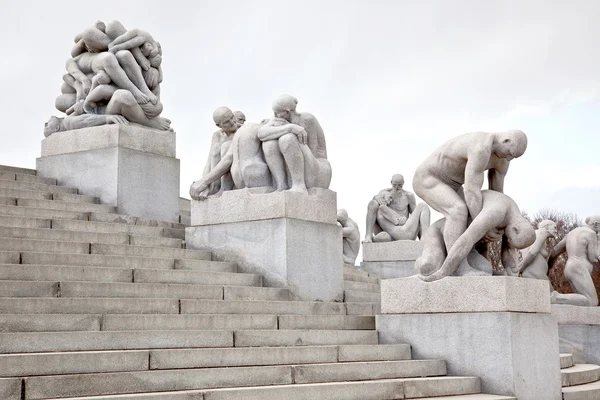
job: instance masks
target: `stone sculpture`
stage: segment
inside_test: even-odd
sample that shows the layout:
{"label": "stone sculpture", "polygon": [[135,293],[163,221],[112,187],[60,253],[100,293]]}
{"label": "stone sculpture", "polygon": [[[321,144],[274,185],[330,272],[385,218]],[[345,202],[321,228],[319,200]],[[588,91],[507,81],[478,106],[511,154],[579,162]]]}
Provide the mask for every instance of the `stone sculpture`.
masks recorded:
{"label": "stone sculpture", "polygon": [[503,260],[507,257],[505,253],[525,248],[533,244],[535,240],[535,232],[528,220],[524,218],[515,202],[509,197],[502,193],[491,190],[485,190],[481,192],[482,198],[482,208],[448,252],[445,240],[444,228],[447,223],[447,219],[443,218],[435,222],[427,231],[423,239],[424,246],[422,256],[416,261],[415,266],[420,278],[426,281],[432,281],[453,275],[492,275],[491,266],[479,254],[471,253],[474,247],[482,240],[489,242],[502,239]]}
{"label": "stone sculpture", "polygon": [[245,114],[241,111],[237,110],[239,111],[234,111],[233,113],[236,120],[240,126],[244,124],[246,120],[246,118]]}
{"label": "stone sculpture", "polygon": [[446,248],[448,252],[466,229],[469,216],[474,220],[482,209],[482,187],[484,180],[484,172],[488,170],[489,189],[503,193],[504,178],[511,160],[519,157],[525,152],[527,145],[527,136],[521,131],[515,130],[502,133],[473,132],[456,137],[443,144],[418,167],[413,178],[413,187],[416,194],[435,210],[443,214],[445,221],[443,236]]}
{"label": "stone sculpture", "polygon": [[358,225],[355,221],[349,218],[347,211],[344,209],[339,209],[337,215],[337,222],[342,228],[342,235],[343,257],[344,264],[354,266],[360,247],[360,235]]}
{"label": "stone sculpture", "polygon": [[551,255],[548,248],[550,244],[550,240],[555,237],[557,232],[556,223],[550,220],[543,220],[538,224],[538,228],[535,232],[536,236],[535,242],[528,248],[523,251],[522,259],[515,268],[508,267],[505,263],[505,270],[508,276],[521,276],[525,278],[531,278],[544,280],[548,280],[548,260]]}
{"label": "stone sculpture", "polygon": [[416,240],[417,237],[421,238],[430,224],[430,211],[426,204],[422,203],[417,204],[414,194],[403,189],[404,177],[400,174],[394,174],[391,180],[391,188],[382,190],[369,202],[366,219],[366,234],[364,242],[386,242],[400,240]]}
{"label": "stone sculpture", "polygon": [[56,117],[47,124],[53,129],[44,129],[46,137],[60,130],[76,129],[112,123],[125,124],[129,122],[159,130],[170,130],[170,121],[159,116],[163,108],[160,102],[160,84],[163,78],[161,66],[162,60],[162,48],[149,33],[137,29],[127,30],[118,20],[106,24],[98,20],[94,25],[88,28],[75,37],[75,45],[71,52],[71,57],[66,64],[67,74],[63,76],[61,91],[55,102],[56,108],[68,115],[56,122]]}
{"label": "stone sculpture", "polygon": [[552,255],[548,263],[552,265],[557,256],[566,251],[567,255],[567,261],[565,265],[564,274],[565,278],[569,281],[576,293],[570,294],[561,294],[554,291],[551,296],[551,302],[558,304],[567,304],[583,306],[598,306],[599,302],[597,293],[591,275],[593,268],[593,263],[600,261],[600,247],[598,243],[599,239],[600,225],[600,215],[587,217],[585,221],[586,226],[576,228],[570,232],[554,247]]}

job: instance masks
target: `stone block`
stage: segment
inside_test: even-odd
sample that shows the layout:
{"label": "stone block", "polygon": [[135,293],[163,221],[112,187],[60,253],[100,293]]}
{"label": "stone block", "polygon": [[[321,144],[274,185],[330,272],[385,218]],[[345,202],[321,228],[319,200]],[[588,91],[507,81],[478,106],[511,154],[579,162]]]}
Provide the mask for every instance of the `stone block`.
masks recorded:
{"label": "stone block", "polygon": [[22,387],[21,382],[22,380],[18,378],[0,378],[0,398],[4,400],[20,400],[24,397],[21,396],[21,389]]}
{"label": "stone block", "polygon": [[552,305],[552,314],[556,319],[559,326],[559,343],[561,352],[571,353],[575,362],[580,363],[600,364],[600,307],[589,307],[566,305]]}
{"label": "stone block", "polygon": [[589,307],[569,305],[552,304],[551,309],[552,315],[556,318],[558,325],[591,325],[600,326],[600,307]]}
{"label": "stone block", "polygon": [[175,158],[175,132],[160,132],[143,128],[118,126],[114,125],[89,128],[73,131],[61,132],[44,139],[42,143],[42,157],[37,159],[37,169],[40,176],[55,177],[61,185],[77,187],[81,194],[99,197],[101,203],[116,206],[118,213],[172,222],[179,222],[179,160]]}
{"label": "stone block", "polygon": [[369,273],[377,276],[382,279],[389,279],[413,276],[415,273],[414,264],[415,266],[415,260],[403,260],[401,261],[365,261],[361,262],[361,268]]}
{"label": "stone block", "polygon": [[513,277],[493,276],[477,276],[475,277],[447,277],[440,280],[428,283],[421,280],[417,277],[389,279],[381,281],[381,305],[383,314],[413,314],[436,313],[511,312],[551,313],[547,282],[533,279],[525,279]]}
{"label": "stone block", "polygon": [[422,254],[423,245],[421,241],[402,240],[397,241],[377,243],[376,242],[366,243],[362,242],[363,250],[363,261],[367,262],[372,261],[393,261],[416,260]]}
{"label": "stone block", "polygon": [[206,225],[288,218],[331,224],[336,224],[337,218],[337,208],[336,193],[326,189],[314,188],[309,190],[309,195],[288,191],[268,193],[256,193],[249,189],[227,191],[217,198],[210,198],[204,201],[192,201],[191,208],[191,226],[201,226]]}

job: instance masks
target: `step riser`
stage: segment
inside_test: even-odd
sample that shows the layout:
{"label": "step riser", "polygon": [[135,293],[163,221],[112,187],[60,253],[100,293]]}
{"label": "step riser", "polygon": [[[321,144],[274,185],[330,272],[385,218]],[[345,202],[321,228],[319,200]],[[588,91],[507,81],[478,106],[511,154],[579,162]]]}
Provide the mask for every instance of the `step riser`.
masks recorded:
{"label": "step riser", "polygon": [[360,282],[372,284],[379,284],[378,278],[374,278],[365,276],[350,274],[344,273],[344,281]]}
{"label": "step riser", "polygon": [[202,251],[182,249],[160,248],[156,248],[129,246],[123,246],[100,244],[93,243],[91,246],[91,254],[116,255],[144,257],[171,258],[176,259],[211,260],[211,253]]}
{"label": "step riser", "polygon": [[17,264],[13,265],[4,264],[0,266],[0,280],[33,281],[84,281],[107,282],[132,282],[133,278],[133,269],[104,268],[88,267],[66,266],[34,265]]}
{"label": "step riser", "polygon": [[105,213],[98,213],[92,212],[90,216],[89,220],[94,222],[115,223],[142,226],[184,229],[184,226],[178,223],[172,222],[153,220],[121,214]]}
{"label": "step riser", "polygon": [[42,229],[50,229],[52,225],[51,224],[51,220],[47,219],[35,219],[19,217],[5,216],[0,216],[0,226],[5,227],[35,228]]}
{"label": "step riser", "polygon": [[0,314],[179,314],[179,303],[178,299],[159,299],[111,298],[0,298]]}
{"label": "step riser", "polygon": [[22,239],[0,238],[0,251],[38,252],[74,253],[75,254],[89,254],[90,250],[90,244],[88,243],[65,242],[55,241],[32,240]]}
{"label": "step riser", "polygon": [[189,314],[265,314],[278,315],[293,314],[310,315],[314,314],[319,315],[342,315],[346,314],[346,308],[344,303],[301,302],[285,301],[277,301],[273,302],[261,301],[222,301],[181,299],[181,314]]}
{"label": "step riser", "polygon": [[381,300],[381,296],[379,293],[375,293],[359,291],[348,290],[344,290],[344,302],[364,302],[379,303]]}
{"label": "step riser", "polygon": [[54,315],[7,315],[0,314],[0,332],[6,333],[9,332],[47,332],[70,331],[99,331],[101,326],[101,315],[62,315],[58,314]]}
{"label": "step riser", "polygon": [[136,270],[134,273],[134,282],[143,283],[162,283],[185,284],[223,285],[246,286],[262,287],[262,276],[250,274],[216,273],[207,273],[205,276],[196,272],[180,271],[162,271]]}
{"label": "step riser", "polygon": [[380,287],[381,286],[372,284],[360,282],[345,281],[344,284],[344,289],[346,290],[350,290],[370,292],[379,294],[380,292]]}
{"label": "step riser", "polygon": [[13,179],[11,180],[6,179],[0,175],[0,188],[11,189],[24,190],[43,191],[51,193],[61,193],[78,194],[77,189],[63,186],[54,186],[41,183],[35,183],[19,181]]}
{"label": "step riser", "polygon": [[329,331],[307,330],[301,331],[297,330],[259,331],[253,331],[247,330],[235,332],[235,341],[236,347],[252,347],[269,346],[273,347],[307,345],[353,345],[357,344],[366,345],[378,344],[378,336],[376,331]]}
{"label": "step riser", "polygon": [[4,165],[0,165],[0,174],[6,173],[8,174],[12,173],[13,174],[19,173],[18,174],[36,175],[37,171],[33,169],[24,168],[9,166]]}
{"label": "step riser", "polygon": [[17,205],[27,207],[47,209],[83,212],[93,212],[116,213],[116,207],[107,205],[86,203],[68,202],[49,200],[40,200],[19,198],[17,201]]}
{"label": "step riser", "polygon": [[165,228],[138,226],[134,225],[99,223],[86,221],[72,220],[54,220],[52,224],[53,229],[82,232],[113,233],[123,233],[144,236],[154,236],[158,237],[162,236],[163,230]]}
{"label": "step riser", "polygon": [[344,330],[342,329],[358,330],[362,329],[367,330],[375,330],[375,318],[371,316],[313,316],[291,315],[279,316],[279,329],[313,329]]}
{"label": "step riser", "polygon": [[183,285],[159,284],[148,284],[134,283],[130,284],[122,283],[96,283],[74,282],[61,282],[61,289],[62,297],[104,297],[108,298],[113,297],[138,298],[174,298],[179,299],[183,298],[194,299],[212,299],[216,300],[223,299],[223,286]]}
{"label": "step riser", "polygon": [[[0,226],[0,237],[22,238],[26,239],[45,240],[97,243],[116,244],[129,244],[131,238],[126,234],[110,234],[79,232],[74,232],[51,229],[39,229],[15,227],[4,227]],[[181,247],[181,241],[178,246]]]}
{"label": "step riser", "polygon": [[34,208],[4,205],[0,205],[0,215],[6,215],[17,216],[29,218],[46,219],[63,219],[84,220],[88,220],[89,216],[89,213],[81,212],[76,212],[56,210],[50,210]]}
{"label": "step riser", "polygon": [[174,268],[174,260],[164,259],[141,258],[99,255],[81,254],[40,253],[26,252],[21,252],[21,264],[68,265],[83,266],[123,268],[134,269],[132,268],[162,269],[166,270]]}
{"label": "step riser", "polygon": [[217,261],[209,262],[201,260],[183,260],[179,259],[175,261],[175,269],[182,270],[196,271],[229,272],[237,272],[237,263],[223,262]]}
{"label": "step riser", "polygon": [[267,288],[242,287],[224,287],[223,300],[270,300],[275,301],[290,300],[289,289]]}
{"label": "step riser", "polygon": [[103,325],[103,329],[109,331],[142,330],[224,330],[251,329],[265,329],[270,330],[277,329],[277,316],[257,315],[253,316],[243,315],[139,315],[108,315],[104,317]]}

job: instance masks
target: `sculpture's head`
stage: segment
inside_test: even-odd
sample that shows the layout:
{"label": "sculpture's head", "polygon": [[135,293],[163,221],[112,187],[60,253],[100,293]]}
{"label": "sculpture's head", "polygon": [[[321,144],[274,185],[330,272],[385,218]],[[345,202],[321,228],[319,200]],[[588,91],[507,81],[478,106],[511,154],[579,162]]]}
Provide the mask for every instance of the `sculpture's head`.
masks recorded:
{"label": "sculpture's head", "polygon": [[528,247],[532,245],[535,241],[536,237],[534,229],[528,220],[523,217],[516,220],[518,221],[512,223],[506,227],[504,233],[507,238],[509,242],[514,248],[519,249],[523,249]]}
{"label": "sculpture's head", "polygon": [[61,120],[63,119],[53,116],[51,116],[49,120],[45,123],[44,129],[44,133],[45,137],[47,137],[54,133],[55,133],[61,130]]}
{"label": "sculpture's head", "polygon": [[236,120],[232,111],[227,107],[221,106],[216,109],[213,113],[213,119],[216,125],[220,128],[226,133],[230,134],[236,132],[239,126]]}
{"label": "sculpture's head", "polygon": [[344,209],[338,209],[337,214],[337,221],[342,222],[342,223],[347,221],[349,216],[348,215],[347,211]]}
{"label": "sculpture's head", "polygon": [[286,94],[280,96],[273,101],[272,107],[275,117],[282,118],[290,122],[292,113],[296,110],[296,106],[299,101],[294,97]]}
{"label": "sculpture's head", "polygon": [[236,120],[240,125],[243,125],[245,123],[246,119],[245,114],[241,111],[237,110],[239,111],[234,111],[233,113]]}
{"label": "sculpture's head", "polygon": [[527,137],[524,132],[517,130],[512,130],[505,133],[499,134],[496,145],[494,147],[494,152],[499,158],[503,158],[509,161],[515,158],[517,158],[523,155],[527,147]]}
{"label": "sculpture's head", "polygon": [[599,233],[600,231],[600,215],[597,215],[593,216],[588,216],[585,220],[585,224],[589,226],[591,228],[597,233]]}
{"label": "sculpture's head", "polygon": [[538,223],[538,229],[539,229],[546,232],[549,236],[556,237],[557,231],[557,227],[555,222],[551,220],[544,220]]}
{"label": "sculpture's head", "polygon": [[399,174],[394,174],[392,177],[391,182],[392,190],[397,191],[401,191],[403,187],[404,183],[404,179],[403,175]]}

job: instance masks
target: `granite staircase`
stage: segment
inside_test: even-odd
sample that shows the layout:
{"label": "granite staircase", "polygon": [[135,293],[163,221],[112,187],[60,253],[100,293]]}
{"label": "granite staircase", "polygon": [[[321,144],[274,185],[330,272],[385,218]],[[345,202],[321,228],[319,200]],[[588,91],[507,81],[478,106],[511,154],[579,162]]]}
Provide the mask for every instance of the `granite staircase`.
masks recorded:
{"label": "granite staircase", "polygon": [[575,364],[573,358],[573,354],[561,354],[561,375],[563,398],[565,400],[595,400],[600,399],[600,366],[592,364]]}
{"label": "granite staircase", "polygon": [[359,270],[345,270],[345,303],[292,301],[287,289],[263,287],[261,275],[238,273],[235,263],[211,261],[211,253],[185,248],[184,225],[116,214],[115,207],[99,204],[96,198],[79,194],[76,188],[60,187],[54,179],[40,177],[32,170],[0,166],[0,400],[40,399],[211,399],[391,399],[408,398],[494,400],[513,398],[481,394],[479,377],[448,377],[444,360],[412,360],[409,344],[379,345],[374,316],[379,306],[379,280]]}

